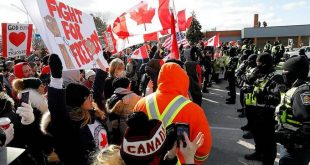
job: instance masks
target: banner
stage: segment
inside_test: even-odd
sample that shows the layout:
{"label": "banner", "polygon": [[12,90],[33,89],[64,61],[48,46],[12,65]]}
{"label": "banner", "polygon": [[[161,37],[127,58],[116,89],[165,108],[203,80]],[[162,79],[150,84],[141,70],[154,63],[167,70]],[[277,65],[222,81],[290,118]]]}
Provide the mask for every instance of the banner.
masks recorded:
{"label": "banner", "polygon": [[6,23],[2,23],[2,47],[3,49],[2,56],[6,58],[9,57],[14,57],[19,56],[30,55],[31,42],[32,36],[32,24],[26,24]]}
{"label": "banner", "polygon": [[39,32],[49,51],[59,55],[64,65],[64,70],[83,69],[89,69],[98,67],[105,70],[108,68],[108,64],[102,55],[103,53],[94,22],[93,17],[77,9],[55,0],[21,0],[24,6],[28,12]]}

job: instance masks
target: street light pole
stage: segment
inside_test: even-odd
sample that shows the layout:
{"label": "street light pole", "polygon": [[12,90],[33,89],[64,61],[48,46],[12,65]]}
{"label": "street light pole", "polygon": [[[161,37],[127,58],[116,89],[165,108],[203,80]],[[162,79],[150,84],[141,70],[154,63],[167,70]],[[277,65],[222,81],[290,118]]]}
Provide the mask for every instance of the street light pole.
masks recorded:
{"label": "street light pole", "polygon": [[26,11],[22,9],[16,5],[14,4],[9,4],[12,6],[16,8],[25,14],[26,14],[27,18],[27,22],[29,25],[29,16],[28,11]]}

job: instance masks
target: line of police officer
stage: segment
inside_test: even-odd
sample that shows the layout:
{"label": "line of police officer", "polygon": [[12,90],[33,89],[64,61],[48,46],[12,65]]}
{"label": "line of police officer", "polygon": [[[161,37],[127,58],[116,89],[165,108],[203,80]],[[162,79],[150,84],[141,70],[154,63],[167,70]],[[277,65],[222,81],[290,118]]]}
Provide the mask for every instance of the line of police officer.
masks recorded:
{"label": "line of police officer", "polygon": [[[256,55],[256,54],[248,55],[256,52],[245,47],[245,50],[241,50],[242,55],[239,59],[239,65],[235,75],[228,72],[229,87],[231,94],[232,99],[235,92],[232,87],[236,80],[240,89],[240,100],[243,107],[240,111],[243,111],[249,123],[241,129],[248,130],[253,136],[255,144],[255,152],[251,154],[245,155],[245,159],[262,161],[263,165],[269,165],[273,164],[276,157],[277,150],[276,143],[282,144],[281,158],[279,164],[284,165],[292,164],[297,165],[307,165],[310,160],[310,84],[307,80],[309,69],[308,59],[303,56],[299,56],[289,59],[284,63],[282,75],[278,74],[274,66],[274,57],[268,52]],[[235,64],[234,59],[232,59],[232,64]],[[238,78],[233,80],[234,75]]]}

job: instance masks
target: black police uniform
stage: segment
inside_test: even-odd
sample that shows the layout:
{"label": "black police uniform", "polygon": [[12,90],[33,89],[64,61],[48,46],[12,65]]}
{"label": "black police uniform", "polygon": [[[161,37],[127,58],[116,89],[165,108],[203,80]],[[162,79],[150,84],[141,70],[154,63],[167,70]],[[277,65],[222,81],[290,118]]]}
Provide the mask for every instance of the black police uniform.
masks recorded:
{"label": "black police uniform", "polygon": [[280,103],[281,95],[285,90],[284,80],[282,76],[277,74],[276,73],[272,63],[272,55],[265,53],[258,56],[256,61],[262,64],[257,66],[260,77],[255,81],[254,86],[253,93],[247,95],[247,102],[251,102],[251,110],[255,116],[253,119],[252,129],[251,130],[253,134],[255,145],[255,153],[245,156],[246,159],[251,160],[262,160],[263,165],[273,165],[276,155],[276,145],[274,137],[275,127],[275,107]]}
{"label": "black police uniform", "polygon": [[310,83],[306,80],[309,72],[308,58],[301,56],[289,59],[283,66],[284,72],[284,79],[286,80],[286,84],[292,88],[287,91],[282,99],[281,104],[277,108],[277,113],[278,127],[276,133],[276,141],[282,144],[284,148],[281,153],[280,158],[279,165],[307,165],[310,161],[310,94]]}
{"label": "black police uniform", "polygon": [[236,49],[235,48],[231,48],[229,51],[230,58],[230,62],[228,63],[227,68],[226,75],[227,73],[227,78],[229,85],[230,98],[228,98],[226,104],[235,104],[236,98],[236,82],[235,71],[238,65],[238,58],[236,53]]}

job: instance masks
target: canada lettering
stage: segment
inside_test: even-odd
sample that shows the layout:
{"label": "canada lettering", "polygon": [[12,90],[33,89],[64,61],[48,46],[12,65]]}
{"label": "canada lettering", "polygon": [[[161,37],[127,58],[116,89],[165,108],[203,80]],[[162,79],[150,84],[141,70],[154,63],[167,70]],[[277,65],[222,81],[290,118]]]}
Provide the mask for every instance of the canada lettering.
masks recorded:
{"label": "canada lettering", "polygon": [[142,143],[138,145],[128,145],[127,147],[127,151],[134,154],[149,154],[157,150],[164,142],[166,138],[166,136],[164,128],[162,129],[161,129],[157,136],[153,139],[152,140],[145,143]]}

